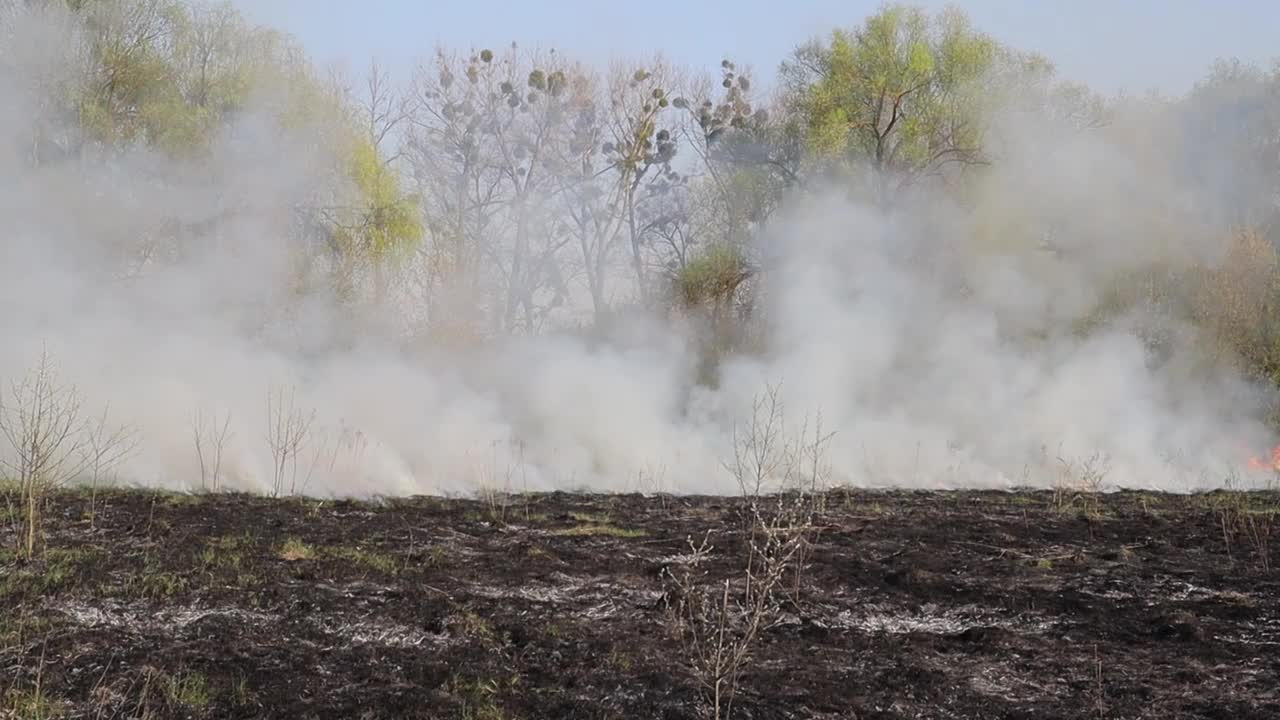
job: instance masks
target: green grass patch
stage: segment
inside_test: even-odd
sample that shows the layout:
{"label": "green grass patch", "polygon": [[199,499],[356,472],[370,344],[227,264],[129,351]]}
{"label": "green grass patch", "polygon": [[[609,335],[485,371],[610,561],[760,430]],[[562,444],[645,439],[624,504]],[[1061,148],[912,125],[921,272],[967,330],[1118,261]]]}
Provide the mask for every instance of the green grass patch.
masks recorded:
{"label": "green grass patch", "polygon": [[250,565],[251,553],[255,543],[251,534],[247,531],[240,534],[224,536],[215,539],[210,542],[202,549],[197,557],[198,564],[207,571],[222,570],[239,573]]}
{"label": "green grass patch", "polygon": [[210,683],[204,675],[195,672],[168,676],[165,680],[164,685],[165,696],[170,705],[189,709],[198,712],[202,712],[206,710],[212,705],[215,695]]}
{"label": "green grass patch", "polygon": [[255,702],[256,696],[249,685],[247,676],[241,675],[232,683],[231,694],[232,703],[237,707],[247,707]]}
{"label": "green grass patch", "polygon": [[142,596],[151,599],[162,599],[175,596],[187,588],[187,580],[183,577],[172,572],[156,571],[144,571],[136,580],[133,585]]}
{"label": "green grass patch", "polygon": [[[103,552],[95,548],[49,548],[24,567],[12,569],[0,577],[0,598],[29,598],[51,595],[75,589],[81,582],[86,569],[101,559]],[[2,559],[5,564],[16,562],[16,556],[11,553]]]}
{"label": "green grass patch", "polygon": [[403,564],[390,554],[353,546],[339,546],[337,547],[323,549],[321,553],[324,557],[336,561],[348,563],[385,575],[399,575]]}
{"label": "green grass patch", "polygon": [[587,536],[592,537],[596,536],[622,538],[636,538],[648,536],[645,530],[625,528],[607,523],[585,523],[570,528],[566,528],[553,531],[554,535],[573,537]]}

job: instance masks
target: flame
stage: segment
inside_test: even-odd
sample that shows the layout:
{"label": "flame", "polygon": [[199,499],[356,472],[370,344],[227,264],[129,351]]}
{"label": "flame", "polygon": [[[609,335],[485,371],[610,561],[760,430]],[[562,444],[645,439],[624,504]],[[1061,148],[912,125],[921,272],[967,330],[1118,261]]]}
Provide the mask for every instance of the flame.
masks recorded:
{"label": "flame", "polygon": [[1270,456],[1267,461],[1256,456],[1250,458],[1248,465],[1251,470],[1270,470],[1280,472],[1280,446],[1277,446],[1270,451]]}

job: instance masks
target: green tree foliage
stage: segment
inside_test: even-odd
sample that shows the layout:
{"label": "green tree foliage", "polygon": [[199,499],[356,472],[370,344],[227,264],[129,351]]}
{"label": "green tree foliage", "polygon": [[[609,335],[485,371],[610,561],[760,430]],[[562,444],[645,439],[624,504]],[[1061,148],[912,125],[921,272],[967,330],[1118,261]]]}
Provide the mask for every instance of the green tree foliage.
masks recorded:
{"label": "green tree foliage", "polygon": [[[1082,335],[1140,315],[1153,319],[1149,346],[1158,346],[1168,326],[1193,326],[1261,378],[1280,379],[1276,242],[1280,233],[1280,70],[1222,61],[1185,98],[1104,101],[1085,86],[1062,81],[1047,58],[1001,45],[975,27],[962,12],[888,3],[858,24],[803,44],[781,65],[776,95],[762,99],[751,71],[728,60],[696,77],[654,55],[597,72],[555,53],[508,48],[439,53],[415,74],[412,91],[400,96],[375,68],[360,92],[320,76],[299,46],[281,33],[253,26],[226,0],[0,0],[0,62],[25,63],[40,41],[16,50],[21,13],[47,12],[74,26],[57,56],[14,84],[38,99],[31,137],[20,137],[13,157],[44,165],[91,152],[107,156],[140,146],[170,158],[182,173],[217,172],[207,160],[241,117],[267,118],[275,131],[319,148],[315,192],[289,209],[303,217],[293,241],[306,274],[354,301],[402,289],[410,276],[433,330],[448,322],[477,338],[492,333],[536,332],[549,323],[605,325],[627,303],[670,309],[700,320],[698,341],[710,359],[742,346],[757,288],[767,287],[769,270],[754,251],[758,232],[788,195],[831,183],[887,205],[925,182],[966,211],[967,226],[931,259],[941,287],[972,289],[967,283],[995,256],[1066,299],[1049,320],[1028,312],[1001,328],[1021,337],[1046,337],[1066,322]],[[1141,170],[1140,181],[1117,173],[1080,182],[1074,164],[1053,161],[1079,141],[1081,150],[1104,148],[1109,162]],[[227,216],[262,209],[233,207],[219,218],[127,232],[198,241]],[[1143,252],[1079,258],[1119,247],[1125,237],[1142,237]],[[1133,190],[1124,206],[1096,199]],[[1078,297],[1051,282],[1088,285]],[[1205,260],[1206,245],[1227,257]],[[1064,251],[1057,238],[1081,241]]]}
{"label": "green tree foliage", "polygon": [[715,243],[700,249],[672,278],[672,291],[677,305],[683,313],[701,322],[700,342],[702,363],[700,373],[704,381],[713,383],[720,358],[739,347],[750,313],[750,298],[745,289],[756,272],[740,247],[722,243]]}
{"label": "green tree foliage", "polygon": [[336,287],[344,298],[353,299],[361,271],[367,269],[373,272],[374,290],[378,297],[384,297],[387,289],[387,272],[398,267],[409,258],[424,234],[419,207],[415,198],[403,189],[400,175],[383,161],[372,138],[353,134],[345,153],[348,180],[361,201],[353,205],[324,208],[324,216],[330,227],[330,243],[334,254]]}
{"label": "green tree foliage", "polygon": [[266,110],[283,130],[313,127],[330,140],[325,144],[333,154],[333,191],[319,207],[317,220],[328,236],[337,283],[348,293],[354,286],[354,273],[368,268],[379,274],[389,262],[404,258],[422,237],[420,214],[396,169],[386,162],[376,139],[364,133],[352,101],[319,79],[300,50],[276,31],[251,26],[230,3],[211,4],[181,0],[76,0],[66,3],[74,15],[86,49],[82,80],[67,100],[77,119],[82,140],[110,150],[145,145],[181,162],[206,159],[216,137],[246,110]]}
{"label": "green tree foliage", "polygon": [[170,133],[182,133],[188,119],[177,111],[182,102],[176,91],[176,71],[166,56],[167,45],[182,7],[168,0],[142,0],[138,2],[119,0],[87,0],[72,6],[81,14],[90,49],[91,74],[78,104],[82,128],[89,138],[108,145],[155,141]]}
{"label": "green tree foliage", "polygon": [[836,163],[868,163],[884,183],[881,190],[905,187],[923,176],[941,173],[944,169],[984,162],[983,143],[985,129],[983,80],[995,69],[1001,49],[995,41],[974,29],[964,14],[952,8],[932,17],[919,8],[889,4],[854,30],[836,30],[825,45],[816,41],[797,50],[788,73],[793,83],[796,104],[807,119],[809,146],[817,156]]}

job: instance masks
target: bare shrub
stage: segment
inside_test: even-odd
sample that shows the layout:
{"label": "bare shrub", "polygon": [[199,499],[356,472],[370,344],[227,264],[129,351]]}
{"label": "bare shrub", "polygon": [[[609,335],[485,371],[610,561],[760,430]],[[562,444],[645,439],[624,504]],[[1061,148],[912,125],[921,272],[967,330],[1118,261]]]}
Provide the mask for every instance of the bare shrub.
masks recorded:
{"label": "bare shrub", "polygon": [[8,443],[11,451],[4,463],[16,484],[21,508],[21,550],[29,557],[34,556],[39,532],[40,509],[47,494],[81,473],[90,457],[87,424],[82,415],[83,398],[75,387],[61,384],[49,352],[44,350],[38,363],[24,379],[11,385],[6,397],[0,393],[0,433]]}
{"label": "bare shrub", "polygon": [[226,447],[233,435],[230,429],[231,417],[230,412],[219,422],[217,412],[210,420],[201,412],[197,412],[192,421],[193,440],[200,469],[200,486],[202,491],[211,490],[216,493],[220,488],[222,458]]}
{"label": "bare shrub", "polygon": [[305,494],[306,490],[318,470],[322,470],[331,475],[335,470],[340,452],[345,448],[350,447],[349,431],[344,427],[336,433],[331,433],[327,428],[316,433],[319,441],[313,444],[306,472],[300,485],[298,491]]}
{"label": "bare shrub", "polygon": [[367,437],[361,430],[350,427],[343,422],[340,426],[334,460],[332,464],[332,471],[337,473],[338,458],[345,457],[346,461],[343,465],[344,471],[357,472],[363,467],[363,458],[369,447],[369,442]]}
{"label": "bare shrub", "polygon": [[508,462],[504,469],[499,469],[495,441],[494,445],[495,451],[488,467],[481,466],[477,472],[478,491],[488,510],[488,515],[494,523],[501,526],[506,525],[514,488],[514,479],[518,467],[527,490],[527,475],[523,457],[523,443],[519,443],[520,453],[517,463]]}
{"label": "bare shrub", "polygon": [[297,494],[298,457],[306,446],[315,416],[314,410],[308,413],[301,412],[296,403],[296,391],[291,387],[289,390],[275,389],[268,391],[267,404],[268,419],[267,442],[273,459],[271,492],[273,497],[280,497],[287,487],[289,494]]}
{"label": "bare shrub", "polygon": [[1053,503],[1056,510],[1065,512],[1075,507],[1077,503],[1082,505],[1086,513],[1096,516],[1100,511],[1100,497],[1105,479],[1110,471],[1110,459],[1106,456],[1096,452],[1083,460],[1073,461],[1061,457],[1057,458],[1062,469],[1053,487]]}
{"label": "bare shrub", "polygon": [[638,471],[636,484],[640,492],[652,492],[658,499],[664,512],[669,509],[670,494],[667,489],[666,481],[667,469],[665,465],[651,466]]}
{"label": "bare shrub", "polygon": [[91,492],[90,499],[90,526],[94,527],[96,520],[96,501],[100,480],[110,474],[118,465],[135,452],[138,446],[138,436],[134,429],[126,425],[114,426],[108,422],[108,410],[104,409],[103,413],[87,423],[84,452],[85,468],[89,475]]}
{"label": "bare shrub", "polygon": [[[679,569],[664,572],[674,592],[673,619],[676,633],[684,644],[686,660],[705,697],[708,715],[718,720],[729,718],[742,674],[749,663],[759,635],[781,617],[789,572],[793,601],[798,602],[804,563],[814,531],[820,496],[825,490],[824,446],[831,436],[822,434],[820,421],[810,436],[807,421],[796,440],[785,435],[782,404],[776,387],[771,387],[753,403],[753,413],[745,428],[734,432],[734,458],[724,465],[733,473],[741,489],[746,513],[745,550],[741,571],[710,586],[706,581],[710,571],[702,569],[711,558],[710,532],[696,545],[689,539],[690,554]],[[767,497],[763,491],[771,486],[777,491]]]}

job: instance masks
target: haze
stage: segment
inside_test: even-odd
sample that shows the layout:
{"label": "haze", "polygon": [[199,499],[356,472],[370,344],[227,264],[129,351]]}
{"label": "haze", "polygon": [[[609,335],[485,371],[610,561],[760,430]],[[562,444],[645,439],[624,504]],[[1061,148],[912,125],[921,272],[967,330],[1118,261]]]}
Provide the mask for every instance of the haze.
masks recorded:
{"label": "haze", "polygon": [[[5,312],[0,377],[18,383],[48,350],[88,414],[137,431],[138,450],[112,469],[120,481],[180,488],[351,495],[562,489],[735,493],[731,464],[762,400],[776,391],[789,451],[824,435],[830,483],[898,487],[1046,487],[1066,481],[1181,491],[1271,479],[1249,463],[1274,445],[1279,331],[1274,325],[1280,79],[1264,64],[1212,64],[1219,55],[1259,58],[1280,10],[1239,3],[1169,5],[1031,4],[972,4],[965,13],[822,2],[771,14],[768,6],[644,5],[644,19],[568,3],[543,14],[488,5],[345,4],[322,11],[296,3],[243,5],[250,18],[185,0],[105,0],[74,10],[55,1],[0,4],[0,213],[0,306]],[[8,423],[22,424],[22,385],[5,394]],[[395,82],[366,77],[369,56],[382,56]],[[1124,88],[1162,87],[1171,98],[1113,95]],[[281,457],[281,423],[301,433]],[[21,467],[20,451],[0,444],[7,467]],[[296,36],[299,47],[254,21]]]}

